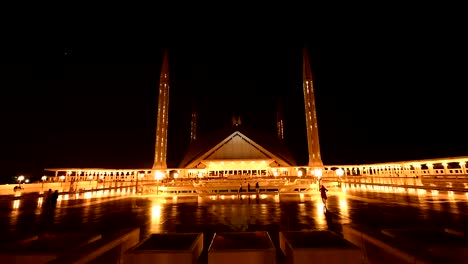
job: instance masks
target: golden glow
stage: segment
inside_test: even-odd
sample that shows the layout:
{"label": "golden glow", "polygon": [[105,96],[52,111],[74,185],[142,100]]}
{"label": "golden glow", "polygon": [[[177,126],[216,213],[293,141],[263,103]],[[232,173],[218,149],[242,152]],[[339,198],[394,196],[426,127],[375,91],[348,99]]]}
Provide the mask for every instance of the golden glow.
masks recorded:
{"label": "golden glow", "polygon": [[20,200],[14,200],[13,203],[12,207],[14,208],[12,209],[19,209],[20,205]]}
{"label": "golden glow", "polygon": [[265,194],[261,194],[260,197],[262,199],[266,199],[267,197],[267,195]]}
{"label": "golden glow", "polygon": [[164,176],[164,174],[160,171],[156,171],[155,174],[155,180],[159,180],[158,181],[162,179]]}
{"label": "golden glow", "polygon": [[161,205],[159,204],[155,204],[155,201],[153,201],[153,204],[151,208],[151,226],[150,231],[153,233],[159,233],[161,230],[161,225],[160,227],[161,221]]}
{"label": "golden glow", "polygon": [[325,206],[320,199],[317,199],[315,204],[316,206],[316,214],[314,218],[316,225],[317,228],[322,229],[327,227],[327,225],[324,213],[325,211]]}
{"label": "golden glow", "polygon": [[343,176],[344,172],[344,170],[340,168],[335,171],[337,176],[339,177]]}
{"label": "golden glow", "polygon": [[252,159],[254,160],[248,159],[250,160],[203,160],[202,162],[208,170],[218,171],[231,170],[263,170],[270,169],[268,165],[274,161],[273,159],[266,159],[268,160],[260,159]]}
{"label": "golden glow", "polygon": [[315,169],[314,171],[314,175],[319,178],[323,177],[322,176],[322,169]]}
{"label": "golden glow", "polygon": [[346,216],[344,217],[349,217],[349,211],[348,204],[346,198],[347,197],[343,194],[339,196],[339,207],[341,215]]}

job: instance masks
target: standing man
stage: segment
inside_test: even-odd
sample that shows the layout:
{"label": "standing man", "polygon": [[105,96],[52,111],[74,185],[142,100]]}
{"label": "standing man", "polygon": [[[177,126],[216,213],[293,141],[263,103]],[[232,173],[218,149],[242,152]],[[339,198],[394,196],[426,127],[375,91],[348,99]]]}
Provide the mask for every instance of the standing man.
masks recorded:
{"label": "standing man", "polygon": [[327,194],[325,193],[328,192],[328,189],[324,187],[326,186],[322,185],[321,186],[319,190],[321,194],[322,201],[326,209]]}

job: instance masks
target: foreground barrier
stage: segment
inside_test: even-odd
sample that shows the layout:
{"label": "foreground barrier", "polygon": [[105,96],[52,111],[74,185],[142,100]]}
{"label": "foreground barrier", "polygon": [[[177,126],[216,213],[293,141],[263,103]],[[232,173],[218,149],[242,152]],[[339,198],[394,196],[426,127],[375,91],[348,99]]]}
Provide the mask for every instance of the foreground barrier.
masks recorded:
{"label": "foreground barrier", "polygon": [[409,250],[404,250],[391,242],[392,238],[387,238],[383,235],[374,234],[370,232],[363,232],[362,229],[355,226],[347,225],[343,225],[343,234],[344,238],[360,248],[362,252],[364,263],[371,263],[392,264],[396,263],[407,264],[420,264],[431,263],[424,258],[420,252],[414,251],[410,253]]}
{"label": "foreground barrier", "polygon": [[320,264],[324,263],[331,264],[339,263],[356,264],[362,263],[362,256],[359,248],[331,231],[325,230],[314,230],[316,231],[294,232],[280,232],[279,237],[279,242],[281,250],[286,257],[286,263],[291,264],[296,264],[315,263]]}
{"label": "foreground barrier", "polygon": [[117,233],[102,237],[102,238],[77,249],[71,248],[63,253],[62,255],[48,263],[54,264],[71,263],[75,264],[94,263],[121,263],[123,260],[124,253],[137,244],[140,239],[140,228],[134,228],[132,229],[125,229]]}
{"label": "foreground barrier", "polygon": [[197,263],[199,257],[203,249],[203,233],[165,233],[163,234],[152,234],[137,245],[132,249],[128,251],[124,258],[124,263],[158,263],[162,264],[167,263],[167,264],[176,263],[193,264]]}
{"label": "foreground barrier", "polygon": [[208,250],[208,264],[276,264],[276,249],[268,233],[266,232],[246,232],[244,233],[215,233],[214,237]]}
{"label": "foreground barrier", "polygon": [[69,252],[71,248],[78,251],[80,249],[101,239],[103,235],[97,234],[66,234],[44,233],[46,234],[37,235],[21,239],[17,241],[6,242],[0,245],[0,263],[29,263],[33,264],[49,263],[59,258],[65,252]]}

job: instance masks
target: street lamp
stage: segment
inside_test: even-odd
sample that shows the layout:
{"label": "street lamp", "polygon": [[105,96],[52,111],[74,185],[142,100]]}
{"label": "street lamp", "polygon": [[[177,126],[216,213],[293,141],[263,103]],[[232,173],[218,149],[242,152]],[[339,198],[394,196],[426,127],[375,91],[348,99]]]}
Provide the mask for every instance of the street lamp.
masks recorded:
{"label": "street lamp", "polygon": [[156,172],[155,173],[155,178],[157,181],[157,196],[159,192],[159,182],[163,177],[164,176],[162,172],[158,171]]}
{"label": "street lamp", "polygon": [[314,175],[317,177],[318,181],[318,186],[320,189],[322,174],[322,170],[320,169],[315,169],[314,171]]}
{"label": "street lamp", "polygon": [[63,175],[59,177],[61,181],[61,185],[60,185],[61,187],[65,179],[65,176]]}
{"label": "street lamp", "polygon": [[341,175],[342,177],[344,173],[343,169],[340,168],[335,171],[335,172],[338,177],[339,188],[340,186],[341,188]]}
{"label": "street lamp", "polygon": [[42,183],[42,191],[43,189],[45,180],[47,179],[47,175],[46,177],[45,175],[41,177]]}

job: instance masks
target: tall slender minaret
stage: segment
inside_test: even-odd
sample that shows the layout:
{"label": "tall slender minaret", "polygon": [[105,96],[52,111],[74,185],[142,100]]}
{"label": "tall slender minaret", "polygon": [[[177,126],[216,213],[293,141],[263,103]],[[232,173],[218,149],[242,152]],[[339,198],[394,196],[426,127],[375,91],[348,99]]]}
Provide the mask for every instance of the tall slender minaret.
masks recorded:
{"label": "tall slender minaret", "polygon": [[167,133],[168,127],[169,93],[169,75],[168,52],[165,48],[164,54],[160,77],[159,90],[158,104],[157,123],[156,132],[155,153],[153,169],[163,169],[167,168],[166,160],[167,154]]}
{"label": "tall slender minaret", "polygon": [[280,97],[278,97],[277,100],[277,109],[276,117],[277,129],[277,133],[278,139],[283,140],[284,138],[284,122],[282,112],[282,105]]}
{"label": "tall slender minaret", "polygon": [[323,167],[323,163],[321,159],[319,142],[317,121],[316,112],[314,93],[313,85],[311,68],[310,67],[309,60],[306,48],[304,46],[303,53],[303,86],[305,106],[305,111],[307,131],[308,150],[309,160],[308,167]]}
{"label": "tall slender minaret", "polygon": [[192,105],[191,122],[190,143],[196,140],[197,138],[197,121],[198,117],[197,106],[194,102]]}

